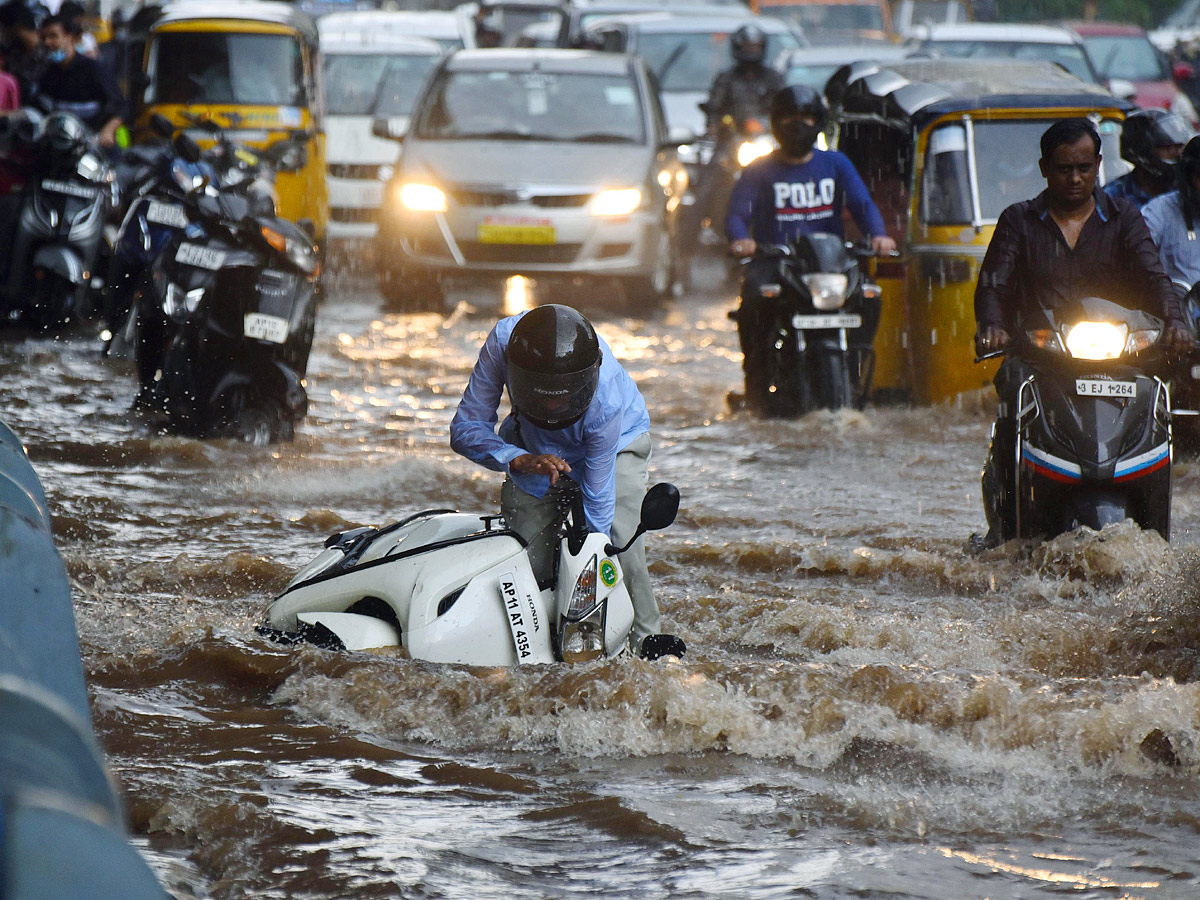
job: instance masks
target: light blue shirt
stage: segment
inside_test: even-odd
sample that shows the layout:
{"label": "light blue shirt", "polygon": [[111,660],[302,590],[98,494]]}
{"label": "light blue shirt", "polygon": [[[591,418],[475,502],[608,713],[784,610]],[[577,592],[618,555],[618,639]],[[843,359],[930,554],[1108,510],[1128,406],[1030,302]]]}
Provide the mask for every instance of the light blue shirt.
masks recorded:
{"label": "light blue shirt", "polygon": [[[599,339],[602,357],[597,391],[583,417],[568,428],[557,430],[540,429],[521,414],[519,424],[511,412],[497,430],[498,407],[507,382],[506,350],[513,328],[524,313],[500,320],[488,335],[450,427],[452,450],[490,469],[507,473],[511,460],[526,453],[558,455],[572,467],[570,475],[581,487],[589,529],[609,536],[615,508],[616,455],[635,439],[649,431],[649,413],[636,384],[615,358],[605,340]],[[517,487],[534,497],[543,497],[549,488],[549,476],[509,473]]]}
{"label": "light blue shirt", "polygon": [[[1159,250],[1161,260],[1168,277],[1177,282],[1184,282],[1190,287],[1200,281],[1200,231],[1193,230],[1190,238],[1185,221],[1180,191],[1175,190],[1156,197],[1142,208],[1142,213],[1152,237]],[[1200,228],[1200,221],[1192,223],[1196,228]]]}

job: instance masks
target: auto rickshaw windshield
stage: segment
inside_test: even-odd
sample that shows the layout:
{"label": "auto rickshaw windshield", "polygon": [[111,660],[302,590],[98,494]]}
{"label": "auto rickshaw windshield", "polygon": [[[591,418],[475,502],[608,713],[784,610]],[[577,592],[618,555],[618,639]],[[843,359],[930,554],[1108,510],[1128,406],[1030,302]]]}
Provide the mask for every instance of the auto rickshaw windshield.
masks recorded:
{"label": "auto rickshaw windshield", "polygon": [[147,104],[230,104],[306,106],[306,101],[301,44],[291,35],[217,32],[165,32],[154,37],[148,62]]}
{"label": "auto rickshaw windshield", "polygon": [[[922,219],[928,225],[944,225],[994,223],[1006,206],[1038,196],[1047,186],[1038,166],[1041,136],[1049,125],[1046,119],[1032,120],[989,120],[947,124],[932,130],[928,142],[922,184]],[[1127,167],[1120,160],[1116,122],[1103,122],[1100,127],[1103,159],[1100,185],[1113,179]],[[978,190],[978,211],[974,209],[972,190]],[[972,158],[975,171],[974,187],[971,175]]]}

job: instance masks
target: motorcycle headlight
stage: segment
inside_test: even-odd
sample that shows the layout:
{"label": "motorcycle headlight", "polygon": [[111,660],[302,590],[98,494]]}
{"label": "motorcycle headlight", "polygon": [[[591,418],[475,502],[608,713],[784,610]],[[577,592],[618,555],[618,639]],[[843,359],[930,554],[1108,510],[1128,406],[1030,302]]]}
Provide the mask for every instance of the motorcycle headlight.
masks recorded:
{"label": "motorcycle headlight", "polygon": [[753,140],[745,141],[738,146],[737,157],[739,165],[744,168],[757,159],[769,155],[775,150],[770,138],[760,137]]}
{"label": "motorcycle headlight", "polygon": [[164,312],[172,319],[181,321],[196,310],[204,295],[204,288],[197,288],[185,291],[173,282],[167,282],[162,292]]}
{"label": "motorcycle headlight", "polygon": [[1042,350],[1061,353],[1064,349],[1059,333],[1051,329],[1035,329],[1026,332],[1027,339],[1032,346]]}
{"label": "motorcycle headlight", "polygon": [[640,206],[642,201],[642,192],[636,188],[602,190],[593,196],[591,203],[591,211],[593,215],[602,216],[618,216],[630,214]]}
{"label": "motorcycle headlight", "polygon": [[1125,348],[1128,335],[1128,326],[1123,323],[1119,325],[1108,322],[1092,322],[1084,321],[1069,327],[1065,333],[1065,346],[1073,358],[1088,360],[1110,360],[1120,358]]}
{"label": "motorcycle headlight", "polygon": [[423,212],[445,212],[448,208],[446,193],[434,185],[415,183],[407,183],[400,186],[399,191],[399,200],[404,207],[412,211]]}
{"label": "motorcycle headlight", "polygon": [[849,277],[844,274],[822,273],[802,274],[802,280],[811,293],[813,305],[816,309],[825,311],[840,309],[845,303]]}
{"label": "motorcycle headlight", "polygon": [[590,561],[580,574],[574,587],[570,603],[565,614],[566,619],[573,622],[581,620],[594,610],[596,605],[597,585],[597,559],[594,554]]}
{"label": "motorcycle headlight", "polygon": [[1134,354],[1147,349],[1155,344],[1159,339],[1161,335],[1161,329],[1144,329],[1133,331],[1129,334],[1125,347],[1125,353],[1130,354]]}

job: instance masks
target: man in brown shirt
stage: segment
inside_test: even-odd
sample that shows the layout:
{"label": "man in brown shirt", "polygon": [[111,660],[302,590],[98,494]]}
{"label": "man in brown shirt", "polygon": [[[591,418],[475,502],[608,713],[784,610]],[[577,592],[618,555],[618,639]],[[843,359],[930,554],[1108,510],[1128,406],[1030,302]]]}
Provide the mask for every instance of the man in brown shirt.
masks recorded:
{"label": "man in brown shirt", "polygon": [[[1052,309],[1092,295],[1153,314],[1164,321],[1162,345],[1169,353],[1190,350],[1194,338],[1184,319],[1180,294],[1166,275],[1139,208],[1097,190],[1101,140],[1093,125],[1087,119],[1067,119],[1055,123],[1042,135],[1040,168],[1048,187],[1038,197],[1009,206],[1000,217],[979,273],[974,302],[977,321],[976,350],[980,356],[1006,349],[1024,314],[1041,309]],[[1015,439],[1011,417],[1005,414],[1027,373],[1020,361],[1010,358],[1003,363],[995,379],[1001,410],[983,478],[984,501],[990,527],[987,544],[1000,544],[999,509],[1009,502]]]}

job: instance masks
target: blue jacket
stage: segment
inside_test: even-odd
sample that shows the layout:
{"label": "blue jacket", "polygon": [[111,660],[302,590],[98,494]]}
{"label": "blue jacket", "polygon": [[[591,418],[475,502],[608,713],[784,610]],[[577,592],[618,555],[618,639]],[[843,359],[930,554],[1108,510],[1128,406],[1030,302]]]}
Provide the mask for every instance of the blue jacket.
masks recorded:
{"label": "blue jacket", "polygon": [[507,382],[506,349],[513,329],[524,313],[499,320],[488,335],[450,427],[451,446],[454,451],[494,471],[508,472],[515,485],[532,496],[542,498],[550,487],[547,475],[527,475],[509,472],[509,462],[523,454],[552,454],[563,458],[571,467],[570,476],[581,486],[589,529],[609,536],[615,508],[616,455],[638,437],[649,431],[649,413],[636,384],[615,358],[605,340],[599,340],[602,357],[597,392],[581,420],[562,430],[544,430],[520,415],[519,424],[511,411],[497,431],[498,408]]}
{"label": "blue jacket", "polygon": [[843,236],[842,209],[848,207],[859,229],[867,236],[886,236],[885,224],[865,185],[848,157],[839,152],[815,149],[809,161],[800,165],[784,163],[778,152],[754,162],[744,170],[731,195],[725,230],[731,241],[749,237],[760,243],[784,244],[800,234],[825,233]]}

